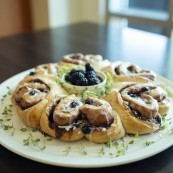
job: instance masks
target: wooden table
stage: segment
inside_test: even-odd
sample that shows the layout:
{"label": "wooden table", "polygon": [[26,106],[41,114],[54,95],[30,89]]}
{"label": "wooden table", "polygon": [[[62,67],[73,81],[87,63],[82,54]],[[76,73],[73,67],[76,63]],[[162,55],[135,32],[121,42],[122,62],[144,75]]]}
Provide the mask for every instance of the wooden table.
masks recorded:
{"label": "wooden table", "polygon": [[[131,29],[121,29],[114,27],[103,26],[90,23],[82,23],[68,26],[21,35],[3,38],[0,39],[0,83],[6,79],[20,72],[33,67],[39,64],[59,61],[64,54],[75,52],[80,52],[86,54],[100,54],[112,61],[118,60],[134,62],[145,69],[151,69],[164,76],[172,80],[172,75],[170,75],[172,56],[170,50],[171,42],[167,37]],[[104,172],[121,172],[121,173],[129,171],[135,173],[144,173],[149,172],[156,173],[173,173],[173,146],[157,155],[156,155],[144,160],[122,166],[94,169],[75,169],[52,166],[32,161],[17,155],[6,149],[2,146],[0,146],[0,172],[4,172],[9,173],[14,172],[18,173],[23,172],[27,173],[36,172],[46,173],[55,171],[60,172],[67,172],[71,171],[80,172],[97,172],[95,171]]]}

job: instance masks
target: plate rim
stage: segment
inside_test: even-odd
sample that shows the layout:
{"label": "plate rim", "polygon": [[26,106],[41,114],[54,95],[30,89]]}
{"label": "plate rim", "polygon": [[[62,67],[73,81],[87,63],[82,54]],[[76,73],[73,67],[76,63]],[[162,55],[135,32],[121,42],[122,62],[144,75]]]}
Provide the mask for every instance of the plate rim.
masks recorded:
{"label": "plate rim", "polygon": [[[171,139],[165,146],[154,151],[149,154],[144,153],[142,156],[137,156],[134,158],[130,158],[126,160],[122,161],[115,161],[118,159],[112,159],[110,162],[94,164],[89,164],[86,162],[85,162],[82,164],[63,162],[51,161],[43,158],[39,158],[34,155],[32,157],[32,155],[27,153],[27,148],[22,146],[22,150],[21,151],[18,147],[17,150],[11,143],[9,144],[6,143],[5,140],[3,141],[2,135],[5,135],[5,133],[1,128],[0,131],[0,137],[1,135],[0,141],[0,145],[4,146],[7,149],[11,151],[16,154],[28,159],[36,161],[42,163],[57,166],[67,167],[74,168],[97,168],[115,166],[124,165],[130,163],[136,162],[150,157],[155,155],[165,150],[173,145],[173,139],[171,143]],[[23,77],[33,70],[33,68],[32,68],[14,75],[0,84],[0,89],[2,88],[6,88],[7,84],[8,83],[15,78]],[[165,78],[159,75],[158,76],[159,80],[163,81],[165,84],[165,82],[170,85],[169,86],[173,87],[173,83]],[[11,137],[10,139],[15,143],[17,143],[17,141],[13,141]],[[148,146],[152,148],[154,147],[152,146]],[[4,94],[3,92],[0,96]],[[42,151],[43,155],[45,154]],[[33,151],[34,153],[37,151]],[[126,156],[121,156],[123,157],[127,156],[125,155]],[[9,138],[9,136],[6,137]],[[1,100],[0,102],[1,104]],[[24,149],[24,153],[23,151]]]}

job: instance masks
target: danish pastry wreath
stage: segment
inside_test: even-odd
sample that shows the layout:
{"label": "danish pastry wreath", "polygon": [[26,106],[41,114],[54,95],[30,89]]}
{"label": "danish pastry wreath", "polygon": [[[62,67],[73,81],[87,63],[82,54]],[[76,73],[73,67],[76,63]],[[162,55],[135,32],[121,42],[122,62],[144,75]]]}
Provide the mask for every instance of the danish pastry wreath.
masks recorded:
{"label": "danish pastry wreath", "polygon": [[143,70],[138,66],[130,63],[122,62],[114,62],[112,63],[107,60],[103,60],[102,56],[98,55],[84,55],[80,53],[72,54],[65,55],[59,63],[51,64],[45,64],[37,66],[34,71],[30,72],[18,85],[14,91],[12,97],[12,102],[16,109],[19,117],[27,126],[38,129],[48,135],[64,141],[76,141],[85,137],[87,140],[98,143],[104,143],[122,138],[127,134],[146,134],[158,131],[162,122],[162,117],[168,113],[170,104],[166,91],[160,86],[157,80],[157,76],[153,71]]}

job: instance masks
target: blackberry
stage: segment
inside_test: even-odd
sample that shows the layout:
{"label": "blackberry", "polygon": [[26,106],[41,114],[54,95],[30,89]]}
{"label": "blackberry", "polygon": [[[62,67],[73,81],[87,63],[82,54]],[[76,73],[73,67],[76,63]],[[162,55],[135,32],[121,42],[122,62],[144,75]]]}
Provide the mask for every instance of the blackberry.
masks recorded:
{"label": "blackberry", "polygon": [[87,100],[85,100],[85,104],[93,105],[94,104],[93,100],[89,99]]}
{"label": "blackberry", "polygon": [[[76,119],[75,122],[79,122],[78,121],[83,119],[82,115],[80,114],[79,114]],[[77,128],[77,123],[76,126]],[[78,125],[79,125],[79,124],[78,123]]]}
{"label": "blackberry", "polygon": [[65,79],[68,83],[70,81],[70,77],[71,76],[67,75],[66,74]]}
{"label": "blackberry", "polygon": [[69,73],[69,75],[72,75],[73,73],[80,72],[84,74],[85,74],[85,71],[83,70],[72,69]]}
{"label": "blackberry", "polygon": [[130,93],[129,95],[134,98],[137,97],[139,97],[139,94],[135,93]]}
{"label": "blackberry", "polygon": [[88,79],[86,78],[82,78],[81,81],[82,86],[88,86]]}
{"label": "blackberry", "polygon": [[135,117],[140,117],[141,115],[139,111],[133,109],[131,110]]}
{"label": "blackberry", "polygon": [[43,93],[48,93],[50,91],[47,89],[43,91],[45,92]]}
{"label": "blackberry", "polygon": [[36,73],[32,71],[28,74],[31,76],[36,74]]}
{"label": "blackberry", "polygon": [[93,85],[97,84],[101,82],[99,78],[95,77],[93,78],[88,78],[88,83],[89,85]]}
{"label": "blackberry", "polygon": [[95,78],[97,76],[95,71],[90,71],[86,72],[85,76],[87,77],[85,78]]}
{"label": "blackberry", "polygon": [[78,102],[74,101],[72,103],[71,101],[70,107],[73,108],[74,108],[79,105]]}
{"label": "blackberry", "polygon": [[157,123],[157,124],[161,124],[162,120],[161,120],[160,116],[156,116],[155,119]]}
{"label": "blackberry", "polygon": [[76,69],[72,69],[69,73],[69,75],[71,75],[77,71]]}
{"label": "blackberry", "polygon": [[83,77],[85,78],[81,78],[76,81],[76,85],[81,86],[88,86],[88,82],[87,78]]}
{"label": "blackberry", "polygon": [[32,92],[29,92],[30,97],[31,96],[35,95],[36,92],[34,91],[30,91]]}
{"label": "blackberry", "polygon": [[142,87],[140,91],[141,92],[145,92],[150,90],[149,87]]}
{"label": "blackberry", "polygon": [[76,70],[76,71],[81,73],[85,75],[85,71],[83,70]]}
{"label": "blackberry", "polygon": [[95,71],[93,67],[88,63],[85,65],[86,72],[91,71]]}
{"label": "blackberry", "polygon": [[74,83],[74,85],[81,86],[81,82],[82,81],[78,80]]}
{"label": "blackberry", "polygon": [[116,75],[120,75],[119,67],[118,69],[117,66],[114,70],[116,74]]}
{"label": "blackberry", "polygon": [[85,78],[85,75],[83,73],[76,71],[78,72],[76,72],[71,75],[70,76],[70,82],[76,83],[75,82],[75,81],[81,79]]}
{"label": "blackberry", "polygon": [[89,134],[91,131],[91,125],[85,125],[84,127],[83,125],[82,132],[85,134]]}
{"label": "blackberry", "polygon": [[129,66],[128,68],[127,66],[127,70],[131,72],[132,72],[133,68],[133,66]]}
{"label": "blackberry", "polygon": [[132,66],[127,67],[128,72],[133,73],[137,73],[138,72],[135,66],[134,65],[130,65]]}
{"label": "blackberry", "polygon": [[80,59],[80,55],[78,54],[73,54],[69,57],[72,59]]}

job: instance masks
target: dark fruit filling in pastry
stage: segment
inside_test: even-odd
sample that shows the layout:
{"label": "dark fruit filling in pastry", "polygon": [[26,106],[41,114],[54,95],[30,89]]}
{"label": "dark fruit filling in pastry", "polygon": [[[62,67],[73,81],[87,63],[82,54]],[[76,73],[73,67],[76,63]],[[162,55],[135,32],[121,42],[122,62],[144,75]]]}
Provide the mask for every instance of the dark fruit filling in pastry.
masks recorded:
{"label": "dark fruit filling in pastry", "polygon": [[45,98],[47,93],[49,92],[50,88],[44,83],[40,80],[34,80],[32,81],[31,81],[25,86],[18,89],[14,95],[14,98],[16,102],[21,108],[22,109],[26,109],[35,105],[41,101],[41,100]]}
{"label": "dark fruit filling in pastry", "polygon": [[[154,91],[154,88],[149,86],[133,85],[125,88],[121,91],[122,97],[125,102],[125,103],[130,109],[132,113],[135,117],[141,119],[141,120],[145,120],[156,119],[154,118],[158,115],[158,111],[159,107],[157,101],[150,93],[150,92]],[[155,95],[159,95],[154,92],[156,94],[152,94]]]}
{"label": "dark fruit filling in pastry", "polygon": [[86,101],[85,99],[85,104],[94,105],[94,104],[93,100],[89,99],[87,99]]}
{"label": "dark fruit filling in pastry", "polygon": [[[83,133],[87,134],[91,133],[94,129],[98,129],[101,130],[110,127],[114,120],[114,115],[110,106],[106,101],[100,100],[96,98],[91,98],[85,99],[82,101],[77,98],[78,97],[71,96],[67,96],[56,101],[49,106],[49,127],[55,130],[56,132],[56,138],[60,138],[64,131],[69,132],[77,128],[80,128]],[[67,108],[68,106],[67,111],[66,110],[66,106]]]}
{"label": "dark fruit filling in pastry", "polygon": [[56,132],[56,137],[59,138],[60,138],[63,133],[64,132],[71,131],[76,128],[80,128],[82,125],[82,117],[81,117],[79,109],[80,107],[83,103],[77,98],[73,95],[71,96],[64,97],[60,99],[59,99],[50,105],[49,116],[49,127],[55,130]]}
{"label": "dark fruit filling in pastry", "polygon": [[84,127],[83,125],[82,132],[85,134],[89,134],[91,132],[92,128],[92,126],[90,125],[85,125]]}
{"label": "dark fruit filling in pastry", "polygon": [[138,65],[126,64],[122,64],[124,63],[121,64],[117,66],[116,66],[114,70],[116,75],[123,75],[134,74],[138,74],[143,77],[147,78],[151,80],[155,80],[155,76],[156,77],[154,73],[150,71],[146,70],[141,70],[140,67],[136,66]]}
{"label": "dark fruit filling in pastry", "polygon": [[36,74],[36,73],[32,71],[28,74],[31,76]]}
{"label": "dark fruit filling in pastry", "polygon": [[78,102],[74,101],[73,102],[72,101],[70,105],[73,109],[74,108],[79,105]]}
{"label": "dark fruit filling in pastry", "polygon": [[73,54],[69,57],[72,59],[81,59],[81,56],[78,54]]}

